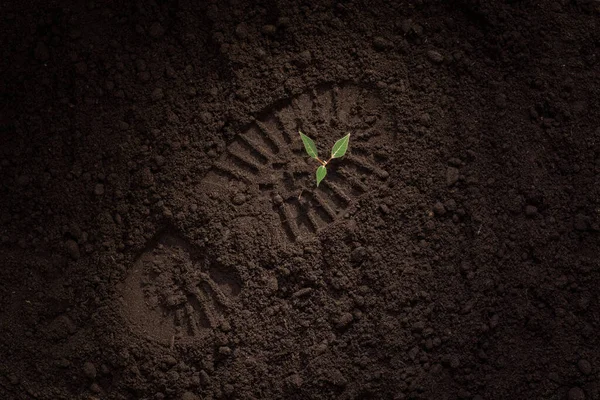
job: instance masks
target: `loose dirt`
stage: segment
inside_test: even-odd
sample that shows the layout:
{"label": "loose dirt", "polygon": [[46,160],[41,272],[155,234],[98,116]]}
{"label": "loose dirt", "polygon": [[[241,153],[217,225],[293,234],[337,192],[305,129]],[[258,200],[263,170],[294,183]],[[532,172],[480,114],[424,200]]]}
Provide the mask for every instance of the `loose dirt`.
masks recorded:
{"label": "loose dirt", "polygon": [[[0,61],[0,399],[555,399],[599,399],[600,259],[600,5],[587,0],[481,2],[476,0],[394,2],[192,1],[5,3],[0,6],[2,41]],[[318,189],[314,184],[315,162],[305,155],[297,130],[312,137],[323,154],[344,134],[351,133],[348,155],[331,162],[328,175]]]}

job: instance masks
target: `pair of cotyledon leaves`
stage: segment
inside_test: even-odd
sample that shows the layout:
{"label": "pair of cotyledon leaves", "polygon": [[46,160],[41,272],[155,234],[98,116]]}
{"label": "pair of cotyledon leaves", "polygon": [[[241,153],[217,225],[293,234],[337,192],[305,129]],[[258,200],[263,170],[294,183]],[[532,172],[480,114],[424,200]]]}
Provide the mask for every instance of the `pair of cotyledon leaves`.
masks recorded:
{"label": "pair of cotyledon leaves", "polygon": [[300,135],[306,151],[309,156],[319,161],[322,165],[317,168],[316,175],[316,184],[318,188],[320,182],[324,179],[327,174],[326,166],[328,162],[335,158],[339,158],[345,155],[348,148],[350,134],[348,134],[342,138],[337,141],[332,148],[330,160],[324,162],[318,158],[318,154],[316,146],[313,140],[301,132],[299,131]]}

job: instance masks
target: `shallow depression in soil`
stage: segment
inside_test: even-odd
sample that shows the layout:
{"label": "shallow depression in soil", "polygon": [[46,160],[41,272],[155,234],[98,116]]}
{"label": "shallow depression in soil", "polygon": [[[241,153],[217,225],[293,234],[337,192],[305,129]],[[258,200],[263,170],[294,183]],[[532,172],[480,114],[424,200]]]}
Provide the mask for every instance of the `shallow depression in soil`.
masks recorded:
{"label": "shallow depression in soil", "polygon": [[[235,197],[243,194],[247,207],[276,215],[267,221],[273,236],[284,242],[292,242],[309,238],[347,212],[363,194],[376,189],[389,177],[388,172],[380,168],[374,154],[392,139],[389,130],[389,118],[376,91],[353,85],[335,86],[323,86],[293,98],[280,107],[267,110],[246,129],[235,137],[201,183],[199,189],[215,199],[238,202]],[[327,178],[316,189],[314,177],[318,163],[306,156],[299,134],[300,129],[316,141],[319,153],[325,158],[335,140],[348,133],[352,135],[347,155],[330,163]]]}

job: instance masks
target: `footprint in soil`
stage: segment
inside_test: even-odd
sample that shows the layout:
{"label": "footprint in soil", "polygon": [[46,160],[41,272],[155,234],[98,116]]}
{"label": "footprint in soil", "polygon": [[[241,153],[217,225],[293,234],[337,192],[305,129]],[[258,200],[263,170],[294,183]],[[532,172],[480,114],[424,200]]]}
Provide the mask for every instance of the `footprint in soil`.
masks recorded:
{"label": "footprint in soil", "polygon": [[[230,142],[225,151],[202,180],[199,189],[217,201],[216,208],[224,201],[232,203],[236,208],[274,216],[261,221],[267,224],[278,242],[293,242],[311,237],[350,210],[360,196],[379,187],[388,177],[388,173],[379,166],[391,141],[388,116],[381,101],[372,90],[351,85],[321,87],[280,104],[267,110]],[[299,129],[315,140],[320,154],[326,157],[334,142],[347,133],[352,133],[348,155],[329,164],[327,178],[316,189],[314,175],[318,165],[306,156],[299,134]]]}
{"label": "footprint in soil", "polygon": [[176,338],[180,340],[200,339],[214,328],[228,326],[227,316],[236,306],[235,301],[241,290],[240,279],[232,268],[209,263],[192,245],[183,239],[171,234],[162,234],[141,255],[130,270],[122,288],[123,304],[122,310],[126,320],[134,331],[149,338],[165,343],[169,343]]}

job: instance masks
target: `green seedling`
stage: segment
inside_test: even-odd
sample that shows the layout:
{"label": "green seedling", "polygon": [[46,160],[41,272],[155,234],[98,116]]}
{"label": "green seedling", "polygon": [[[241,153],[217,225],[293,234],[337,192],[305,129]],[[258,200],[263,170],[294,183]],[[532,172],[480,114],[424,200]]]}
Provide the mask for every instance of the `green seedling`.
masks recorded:
{"label": "green seedling", "polygon": [[318,187],[320,183],[328,173],[326,168],[328,164],[332,159],[344,156],[348,148],[350,135],[349,132],[347,135],[340,139],[333,145],[330,158],[326,161],[321,160],[318,156],[317,148],[313,140],[300,131],[299,132],[306,151],[309,156],[317,161],[321,164],[316,171],[316,186]]}

